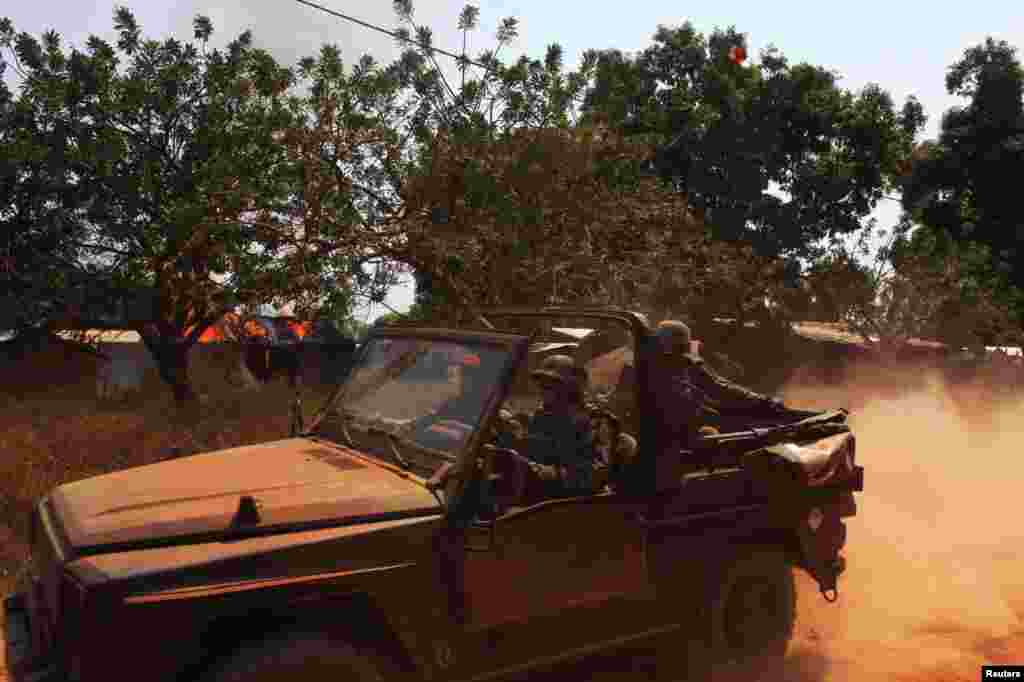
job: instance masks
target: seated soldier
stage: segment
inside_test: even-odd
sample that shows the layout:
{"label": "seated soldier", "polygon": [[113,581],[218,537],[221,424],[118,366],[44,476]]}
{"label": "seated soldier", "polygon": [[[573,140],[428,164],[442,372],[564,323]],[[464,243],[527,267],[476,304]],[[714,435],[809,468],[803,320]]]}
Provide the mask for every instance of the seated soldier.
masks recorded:
{"label": "seated soldier", "polygon": [[599,410],[597,414],[596,441],[596,450],[600,464],[597,469],[599,488],[608,483],[613,489],[622,482],[630,466],[633,462],[637,451],[638,445],[634,437],[622,430],[619,418],[614,414],[605,410]]}
{"label": "seated soldier", "polygon": [[543,362],[541,368],[531,373],[532,378],[539,384],[542,394],[542,406],[529,419],[526,430],[527,449],[522,454],[534,463],[534,471],[546,484],[547,491],[553,496],[568,496],[594,493],[594,467],[597,457],[590,420],[583,407],[586,375],[568,355],[553,355]]}
{"label": "seated soldier", "polygon": [[692,445],[700,427],[714,423],[720,424],[724,417],[740,417],[747,415],[772,413],[780,414],[787,409],[776,399],[756,393],[725,379],[708,368],[701,358],[691,351],[692,341],[689,326],[677,320],[664,320],[657,326],[656,337],[662,352],[655,360],[655,390],[658,396],[656,408],[662,426],[675,442],[684,447]]}
{"label": "seated soldier", "polygon": [[[539,385],[542,393],[542,405],[528,420],[524,428],[516,424],[510,413],[499,415],[499,421],[505,426],[497,434],[497,446],[516,449],[542,484],[545,497],[561,497],[591,494],[595,492],[594,472],[598,459],[589,417],[583,407],[583,400],[586,375],[569,356],[555,355],[546,359],[540,369],[530,374]],[[437,472],[430,483],[434,486],[443,486],[455,469],[446,465]]]}

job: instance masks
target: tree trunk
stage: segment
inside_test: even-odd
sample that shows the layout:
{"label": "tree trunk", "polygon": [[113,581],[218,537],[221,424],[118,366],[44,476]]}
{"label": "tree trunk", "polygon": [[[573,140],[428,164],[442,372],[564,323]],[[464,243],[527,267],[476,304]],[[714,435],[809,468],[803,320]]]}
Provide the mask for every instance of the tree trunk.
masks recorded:
{"label": "tree trunk", "polygon": [[176,338],[161,335],[156,337],[143,336],[144,342],[154,358],[161,378],[170,386],[176,403],[180,406],[194,404],[197,400],[197,396],[191,384],[189,373],[189,352],[192,345]]}

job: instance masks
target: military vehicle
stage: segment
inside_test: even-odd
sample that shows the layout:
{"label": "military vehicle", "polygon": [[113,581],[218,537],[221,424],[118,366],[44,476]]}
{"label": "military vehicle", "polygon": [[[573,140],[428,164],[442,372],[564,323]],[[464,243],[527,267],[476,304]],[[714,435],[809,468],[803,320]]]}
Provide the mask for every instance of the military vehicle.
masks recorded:
{"label": "military vehicle", "polygon": [[[683,451],[667,442],[651,411],[654,341],[646,318],[630,311],[578,308],[487,311],[480,329],[376,328],[361,348],[350,372],[314,420],[290,438],[151,464],[62,485],[39,500],[32,517],[31,560],[14,593],[5,599],[7,664],[13,680],[307,680],[489,680],[639,642],[656,642],[694,670],[742,660],[769,667],[782,659],[793,631],[795,612],[794,568],[808,572],[833,600],[846,537],[844,519],[856,513],[853,494],[864,486],[845,412],[752,415],[749,429],[707,437],[695,451]],[[503,406],[528,404],[529,347],[543,340],[544,318],[600,329],[620,327],[631,345],[633,419],[625,423],[639,445],[629,462],[589,495],[545,500],[522,453],[493,445]],[[441,357],[459,370],[444,373],[419,367]],[[456,418],[444,415],[444,406],[457,399],[471,407]],[[439,487],[438,470],[455,472]]]}

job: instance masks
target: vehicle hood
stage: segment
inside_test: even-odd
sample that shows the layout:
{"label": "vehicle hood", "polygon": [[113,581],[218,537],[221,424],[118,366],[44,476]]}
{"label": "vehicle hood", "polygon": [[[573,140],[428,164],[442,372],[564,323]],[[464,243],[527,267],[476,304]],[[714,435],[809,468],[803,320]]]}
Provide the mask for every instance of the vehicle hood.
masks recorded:
{"label": "vehicle hood", "polygon": [[[49,498],[73,554],[96,553],[146,547],[162,541],[209,541],[222,533],[227,540],[240,534],[304,528],[311,524],[324,526],[438,513],[438,504],[419,480],[345,448],[310,439],[297,438],[206,453],[104,475],[59,486]],[[260,521],[231,529],[242,496],[254,497]]]}

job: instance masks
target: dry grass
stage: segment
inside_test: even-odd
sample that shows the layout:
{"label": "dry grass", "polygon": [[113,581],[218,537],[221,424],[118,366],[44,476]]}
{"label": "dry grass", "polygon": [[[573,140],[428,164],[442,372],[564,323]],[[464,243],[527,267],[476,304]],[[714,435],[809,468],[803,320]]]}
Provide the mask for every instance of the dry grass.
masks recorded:
{"label": "dry grass", "polygon": [[[53,487],[67,482],[176,457],[281,438],[288,435],[290,402],[293,394],[284,382],[275,382],[256,391],[239,391],[226,388],[206,394],[198,408],[183,411],[175,407],[166,388],[130,396],[116,403],[99,404],[90,394],[91,386],[70,386],[44,393],[13,395],[0,393],[0,581],[0,592],[5,592],[26,553],[27,516],[35,500]],[[328,388],[308,387],[302,394],[307,419],[324,403]]]}

